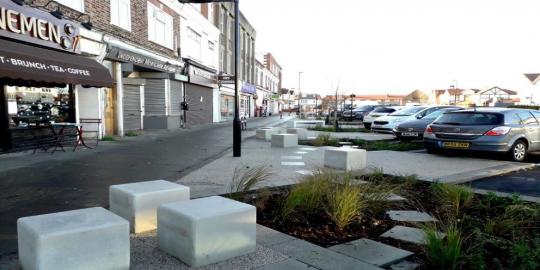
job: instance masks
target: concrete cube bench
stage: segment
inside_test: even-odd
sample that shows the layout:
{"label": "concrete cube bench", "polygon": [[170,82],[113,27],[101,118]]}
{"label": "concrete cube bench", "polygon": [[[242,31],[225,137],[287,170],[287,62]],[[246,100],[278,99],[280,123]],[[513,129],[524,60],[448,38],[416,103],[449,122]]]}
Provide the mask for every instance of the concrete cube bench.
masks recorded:
{"label": "concrete cube bench", "polygon": [[271,145],[272,147],[285,148],[294,147],[298,146],[298,135],[294,134],[273,134],[271,138]]}
{"label": "concrete cube bench", "polygon": [[122,218],[101,207],[90,208],[49,214],[20,218],[17,222],[18,246],[18,254],[21,267],[26,270],[38,269],[42,270],[73,269],[130,269],[129,223]]}
{"label": "concrete cube bench", "polygon": [[337,148],[334,147],[325,149],[324,154],[324,166],[330,168],[349,171],[353,171],[362,170],[366,168],[367,164],[367,154],[366,150],[362,149],[357,149],[349,147],[345,147]]}
{"label": "concrete cube bench", "polygon": [[256,139],[267,140],[267,141],[271,140],[271,136],[274,134],[276,134],[280,133],[280,128],[268,127],[262,127],[264,128],[257,129],[256,132]]}
{"label": "concrete cube bench", "polygon": [[157,225],[157,209],[161,204],[179,201],[190,200],[190,192],[189,187],[163,180],[141,182],[117,185],[110,186],[109,191],[110,210],[129,221],[131,232],[138,233],[144,232],[156,229]]}
{"label": "concrete cube bench", "polygon": [[287,131],[288,134],[294,134],[298,135],[298,139],[302,140],[306,140],[308,137],[308,133],[307,129],[303,128],[288,128]]}
{"label": "concrete cube bench", "polygon": [[178,258],[189,265],[195,267],[206,265],[254,252],[256,245],[256,207],[218,196],[213,196],[189,201],[164,204],[158,208],[158,245],[160,249]]}

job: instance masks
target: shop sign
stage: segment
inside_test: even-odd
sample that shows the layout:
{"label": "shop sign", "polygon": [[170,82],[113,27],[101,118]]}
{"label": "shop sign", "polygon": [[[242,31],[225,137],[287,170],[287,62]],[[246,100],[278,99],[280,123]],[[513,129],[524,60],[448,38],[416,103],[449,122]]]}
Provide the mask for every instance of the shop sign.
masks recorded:
{"label": "shop sign", "polygon": [[192,83],[196,84],[203,85],[214,88],[218,82],[218,78],[217,74],[197,67],[190,64],[189,69],[189,82]]}
{"label": "shop sign", "polygon": [[70,21],[62,19],[58,19],[47,12],[26,5],[20,6],[9,0],[0,0],[0,37],[4,37],[22,41],[74,53],[80,53],[80,45],[79,26]]}
{"label": "shop sign", "polygon": [[218,78],[219,83],[224,84],[234,84],[235,82],[235,76],[231,75],[227,75],[221,74],[223,75],[219,75]]}
{"label": "shop sign", "polygon": [[181,67],[174,65],[152,58],[132,52],[122,49],[115,47],[109,47],[106,56],[106,58],[117,60],[122,62],[131,63],[138,66],[160,71],[167,73],[176,73],[181,71]]}
{"label": "shop sign", "polygon": [[244,83],[241,89],[241,92],[244,93],[251,94],[255,94],[256,92],[256,87],[250,84],[246,83]]}

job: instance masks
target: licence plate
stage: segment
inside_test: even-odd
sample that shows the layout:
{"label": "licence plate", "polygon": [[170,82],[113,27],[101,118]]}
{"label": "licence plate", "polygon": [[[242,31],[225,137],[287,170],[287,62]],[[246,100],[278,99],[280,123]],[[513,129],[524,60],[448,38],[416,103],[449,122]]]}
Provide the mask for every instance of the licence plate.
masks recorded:
{"label": "licence plate", "polygon": [[402,131],[401,136],[410,137],[418,137],[419,135],[418,133],[414,132],[403,132]]}
{"label": "licence plate", "polygon": [[470,147],[470,143],[464,142],[443,142],[442,145],[443,147],[448,148],[464,149],[468,149]]}

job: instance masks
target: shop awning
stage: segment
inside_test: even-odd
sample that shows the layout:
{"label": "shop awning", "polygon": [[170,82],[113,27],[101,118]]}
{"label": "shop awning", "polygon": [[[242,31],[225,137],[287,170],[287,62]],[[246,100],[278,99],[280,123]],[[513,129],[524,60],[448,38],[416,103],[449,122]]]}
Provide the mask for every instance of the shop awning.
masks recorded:
{"label": "shop awning", "polygon": [[68,84],[81,85],[87,87],[108,87],[112,86],[114,82],[108,69],[96,61],[79,55],[75,55],[18,43],[6,40],[0,40],[0,83],[16,86],[32,86],[37,87],[56,86],[60,86]]}

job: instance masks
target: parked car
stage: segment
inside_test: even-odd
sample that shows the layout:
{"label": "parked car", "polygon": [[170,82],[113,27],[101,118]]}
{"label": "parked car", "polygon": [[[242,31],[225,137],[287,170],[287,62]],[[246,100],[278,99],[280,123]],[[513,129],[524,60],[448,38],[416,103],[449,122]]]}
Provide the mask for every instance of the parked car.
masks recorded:
{"label": "parked car", "polygon": [[425,130],[427,126],[444,113],[458,110],[463,109],[460,107],[446,107],[448,108],[443,108],[426,115],[420,119],[416,119],[404,122],[397,125],[394,131],[394,135],[399,139],[404,140],[419,140],[423,139],[423,135]]}
{"label": "parked car", "polygon": [[375,108],[383,106],[384,105],[366,105],[350,110],[344,110],[342,115],[343,119],[348,120],[358,120],[363,121],[365,115],[366,115],[373,111]]}
{"label": "parked car", "polygon": [[366,129],[370,129],[373,122],[376,119],[382,116],[385,116],[398,110],[405,108],[404,106],[382,106],[376,108],[364,117],[363,122],[364,126]]}
{"label": "parked car", "polygon": [[454,149],[468,151],[482,151],[506,153],[515,161],[523,161],[529,152],[540,150],[540,111],[534,110],[502,108],[480,108],[476,109],[470,109],[445,113],[435,120],[432,124],[428,125],[424,133],[424,142],[428,153],[438,153],[442,149]]}
{"label": "parked car", "polygon": [[389,114],[385,116],[381,116],[374,121],[371,126],[371,130],[378,132],[388,133],[392,133],[394,128],[398,123],[409,120],[415,119],[415,115],[427,108],[426,106],[413,106],[415,107],[410,107],[399,110]]}

